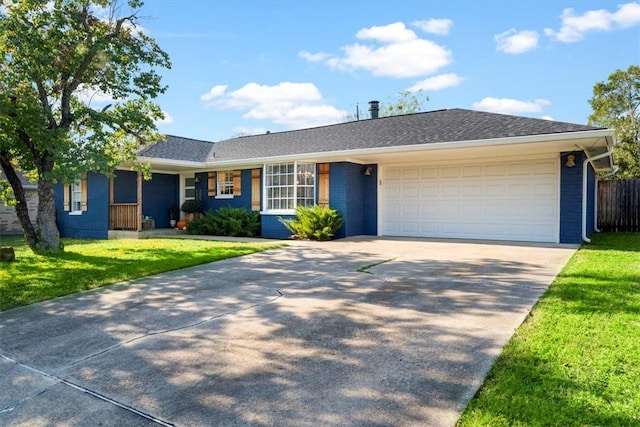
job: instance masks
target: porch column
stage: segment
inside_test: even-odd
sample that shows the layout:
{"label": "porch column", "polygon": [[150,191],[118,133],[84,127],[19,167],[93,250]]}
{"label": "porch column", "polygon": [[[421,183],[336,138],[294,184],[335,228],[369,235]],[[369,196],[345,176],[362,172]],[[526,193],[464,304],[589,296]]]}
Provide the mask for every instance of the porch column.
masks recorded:
{"label": "porch column", "polygon": [[109,225],[109,229],[112,230],[114,229],[114,225],[113,223],[114,219],[113,216],[114,216],[112,211],[114,202],[114,181],[113,172],[112,172],[109,178],[109,219],[108,217]]}
{"label": "porch column", "polygon": [[137,180],[137,210],[136,208],[137,214],[137,230],[139,233],[142,229],[142,173],[138,171]]}

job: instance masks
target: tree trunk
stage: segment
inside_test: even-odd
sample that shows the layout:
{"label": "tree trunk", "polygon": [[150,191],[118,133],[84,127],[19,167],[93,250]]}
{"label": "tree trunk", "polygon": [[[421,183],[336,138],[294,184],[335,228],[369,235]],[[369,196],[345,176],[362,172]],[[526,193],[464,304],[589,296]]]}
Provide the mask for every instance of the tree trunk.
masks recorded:
{"label": "tree trunk", "polygon": [[6,153],[0,153],[0,165],[4,171],[8,181],[12,187],[16,201],[16,212],[20,223],[23,229],[25,239],[30,248],[36,253],[55,253],[61,251],[64,247],[60,239],[60,235],[56,223],[56,216],[53,181],[44,179],[38,180],[38,195],[37,230],[33,225],[29,216],[29,212],[25,193],[14,166],[10,162]]}
{"label": "tree trunk", "polygon": [[38,244],[38,236],[30,220],[26,196],[22,184],[13,166],[5,153],[0,153],[0,164],[10,185],[11,185],[16,201],[15,209],[20,223],[23,230],[25,239],[29,246],[35,251]]}
{"label": "tree trunk", "polygon": [[52,180],[48,179],[40,179],[38,183],[38,200],[37,223],[39,232],[37,248],[32,248],[34,252],[43,253],[41,252],[52,253],[61,251],[64,247],[60,239],[60,235],[56,221],[56,214],[54,192],[54,184]]}

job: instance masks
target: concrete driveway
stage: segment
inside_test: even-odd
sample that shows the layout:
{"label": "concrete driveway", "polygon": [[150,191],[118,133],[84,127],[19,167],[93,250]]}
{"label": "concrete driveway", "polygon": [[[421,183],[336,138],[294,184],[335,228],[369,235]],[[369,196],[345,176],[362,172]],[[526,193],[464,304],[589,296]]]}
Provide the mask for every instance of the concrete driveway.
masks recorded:
{"label": "concrete driveway", "polygon": [[0,426],[113,426],[164,425],[195,426],[331,426],[338,425],[451,426],[483,380],[484,376],[507,340],[576,249],[572,247],[469,243],[445,241],[355,238],[323,243],[305,243],[153,277],[0,313]]}

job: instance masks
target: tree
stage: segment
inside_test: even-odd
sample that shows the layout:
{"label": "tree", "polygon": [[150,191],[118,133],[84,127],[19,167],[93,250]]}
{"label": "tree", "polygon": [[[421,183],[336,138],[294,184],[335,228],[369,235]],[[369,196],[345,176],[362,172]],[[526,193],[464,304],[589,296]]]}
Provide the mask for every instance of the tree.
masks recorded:
{"label": "tree", "polygon": [[[135,161],[137,151],[142,145],[157,141],[159,137],[154,122],[164,117],[160,107],[150,101],[166,90],[154,68],[170,66],[169,56],[138,26],[139,12],[143,4],[141,0],[131,0],[121,3],[116,0],[8,0],[0,8],[0,148],[0,165],[13,191],[16,211],[27,242],[33,251],[41,253],[56,252],[63,249],[55,220],[54,183],[59,182],[72,183],[88,171],[98,171],[108,175],[119,164],[128,160],[141,169]],[[29,218],[24,192],[17,176],[17,170],[32,172],[38,179],[38,207],[36,223],[32,224]],[[97,96],[111,100],[103,107],[92,107]]]}
{"label": "tree", "polygon": [[[425,103],[429,101],[429,98],[423,94],[423,90],[421,89],[415,92],[407,91],[400,91],[395,98],[389,98],[388,103],[380,103],[379,110],[379,117],[385,117],[417,113],[421,112],[425,110]],[[359,120],[360,112],[352,114],[345,114],[344,121],[346,122]]]}
{"label": "tree", "polygon": [[423,94],[423,90],[421,88],[420,90],[413,92],[407,90],[399,92],[395,99],[390,98],[388,103],[381,103],[379,117],[385,117],[409,114],[417,113],[425,110],[424,103],[428,102],[429,98]]}
{"label": "tree", "polygon": [[598,82],[593,88],[593,96],[589,101],[594,112],[589,116],[589,124],[615,129],[618,143],[614,151],[614,161],[619,167],[618,176],[624,178],[640,178],[640,66],[631,65],[626,71],[618,70],[611,74],[606,82]]}

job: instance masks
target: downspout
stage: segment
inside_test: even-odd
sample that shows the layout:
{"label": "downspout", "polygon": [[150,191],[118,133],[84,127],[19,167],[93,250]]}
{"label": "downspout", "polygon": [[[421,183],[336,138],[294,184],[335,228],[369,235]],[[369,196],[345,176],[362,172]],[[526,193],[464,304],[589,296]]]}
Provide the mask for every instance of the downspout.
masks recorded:
{"label": "downspout", "polygon": [[[587,157],[583,162],[583,177],[582,200],[582,240],[587,243],[589,243],[592,241],[587,236],[587,197],[588,184],[587,177],[587,168],[589,163],[593,164],[594,161],[610,156],[611,156],[613,150],[609,149],[607,151],[598,155],[591,157]],[[596,213],[594,216],[598,214]]]}
{"label": "downspout", "polygon": [[596,179],[595,187],[594,192],[594,231],[597,232],[602,232],[598,227],[598,184],[601,179],[606,178],[613,175],[617,173],[619,166],[614,164],[612,171],[609,172]]}

